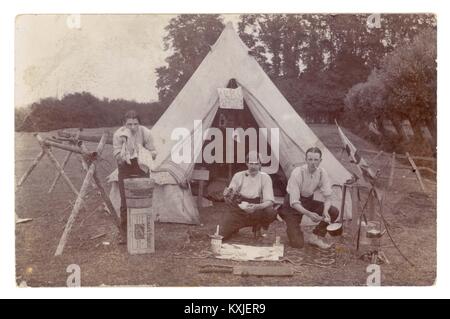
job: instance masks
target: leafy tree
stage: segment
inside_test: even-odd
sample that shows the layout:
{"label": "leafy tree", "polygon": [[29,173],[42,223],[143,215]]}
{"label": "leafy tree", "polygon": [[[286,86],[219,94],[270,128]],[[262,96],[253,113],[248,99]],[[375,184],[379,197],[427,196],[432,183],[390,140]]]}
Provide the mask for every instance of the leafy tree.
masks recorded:
{"label": "leafy tree", "polygon": [[427,29],[415,36],[411,41],[407,40],[398,46],[381,60],[379,69],[374,69],[366,81],[353,86],[348,92],[345,98],[345,103],[348,108],[349,116],[357,115],[366,121],[375,121],[381,129],[383,120],[391,120],[399,131],[401,121],[408,118],[417,136],[421,136],[420,127],[424,125],[428,126],[434,136],[436,129],[436,90],[437,86],[436,57],[436,29]]}
{"label": "leafy tree", "polygon": [[220,15],[201,15],[183,14],[171,19],[166,28],[167,34],[164,38],[164,49],[173,53],[166,59],[167,65],[156,69],[157,77],[157,87],[160,102],[167,107],[172,101],[188,80],[210,50],[211,45],[215,43],[218,37],[223,30],[224,26]]}

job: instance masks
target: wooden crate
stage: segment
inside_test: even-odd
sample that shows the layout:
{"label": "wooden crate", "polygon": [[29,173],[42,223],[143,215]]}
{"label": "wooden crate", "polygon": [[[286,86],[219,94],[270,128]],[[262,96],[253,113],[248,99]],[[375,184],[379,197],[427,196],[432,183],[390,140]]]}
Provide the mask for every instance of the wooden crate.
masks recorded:
{"label": "wooden crate", "polygon": [[128,223],[127,246],[129,254],[139,254],[152,253],[155,251],[154,244],[154,214],[152,208],[128,208]]}
{"label": "wooden crate", "polygon": [[128,208],[147,208],[152,206],[153,189],[155,184],[153,180],[149,178],[128,178],[124,179],[124,183],[126,202]]}

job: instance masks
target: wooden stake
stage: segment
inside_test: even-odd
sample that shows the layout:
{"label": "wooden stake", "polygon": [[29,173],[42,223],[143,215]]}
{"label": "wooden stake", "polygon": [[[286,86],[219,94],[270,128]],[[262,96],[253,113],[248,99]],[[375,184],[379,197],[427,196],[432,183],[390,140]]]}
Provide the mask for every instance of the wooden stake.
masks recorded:
{"label": "wooden stake", "polygon": [[408,152],[406,152],[406,155],[413,169],[413,173],[414,171],[415,173],[420,185],[423,192],[426,192],[425,187],[422,180],[420,172],[415,163]]}
{"label": "wooden stake", "polygon": [[340,215],[340,219],[342,226],[341,226],[343,229],[344,225],[344,217],[345,203],[347,190],[347,186],[344,182],[342,190],[342,198]]}
{"label": "wooden stake", "polygon": [[31,218],[19,218],[19,217],[16,212],[15,217],[15,223],[17,224],[24,223],[34,220]]}
{"label": "wooden stake", "polygon": [[395,162],[396,154],[394,151],[392,155],[391,165],[390,176],[389,175],[388,189],[390,189],[393,184],[395,168]]}
{"label": "wooden stake", "polygon": [[[79,157],[83,169],[87,172],[89,168],[89,166],[84,157],[82,155]],[[89,151],[87,147],[83,144],[81,144],[80,147],[84,152],[89,153]],[[91,181],[91,186],[95,188],[96,186],[97,185],[93,182],[95,181]]]}
{"label": "wooden stake", "polygon": [[294,275],[293,267],[281,266],[263,266],[257,265],[259,266],[249,265],[238,265],[233,267],[233,275],[248,276],[285,276],[289,277]]}
{"label": "wooden stake", "polygon": [[121,229],[120,224],[121,226],[120,220],[112,204],[103,187],[101,184],[100,180],[98,177],[96,172],[93,173],[93,178],[95,183],[99,190],[102,198],[107,207],[114,219],[114,221],[120,232]]}
{"label": "wooden stake", "polygon": [[[79,193],[77,189],[66,174],[58,161],[54,155],[50,148],[43,143],[43,139],[37,134],[36,133],[36,137],[41,145],[42,148],[44,152],[55,166],[59,172],[59,173],[63,178],[66,182],[69,187],[72,191],[78,198],[79,194]],[[83,204],[82,202],[83,208],[87,210],[87,208],[84,202]]]}
{"label": "wooden stake", "polygon": [[78,196],[74,206],[67,222],[62,236],[59,243],[56,251],[54,256],[58,256],[62,254],[65,245],[69,234],[76,217],[78,214],[80,209],[83,202],[83,198],[87,191],[91,179],[95,169],[95,165],[93,162],[90,167],[83,183],[80,191],[80,195]]}
{"label": "wooden stake", "polygon": [[373,164],[378,157],[383,154],[383,151],[382,150],[380,151],[371,159],[370,158],[370,162],[368,164],[369,166]]}
{"label": "wooden stake", "polygon": [[373,192],[369,192],[368,196],[368,203],[367,212],[366,217],[367,215],[368,220],[373,221],[375,217],[375,200],[377,195],[376,194],[374,190]]}
{"label": "wooden stake", "polygon": [[[43,144],[41,144],[42,148],[43,148],[44,152],[55,166],[68,185],[74,193],[78,196],[78,191],[65,173],[63,169],[58,161],[49,147]],[[42,142],[42,138],[38,135],[36,137],[40,143]]]}
{"label": "wooden stake", "polygon": [[341,149],[340,159],[339,157],[339,162],[343,161],[342,160],[342,159],[345,149],[343,146]]}
{"label": "wooden stake", "polygon": [[85,154],[79,147],[75,146],[68,145],[60,143],[57,143],[49,140],[45,140],[41,138],[41,139],[40,143],[48,147],[53,147],[67,151],[68,151],[80,154]]}
{"label": "wooden stake", "polygon": [[[56,185],[61,175],[62,174],[58,171],[48,191],[49,195],[52,192]],[[64,169],[69,160],[71,156],[72,152],[68,152],[62,164],[61,165],[62,169]]]}
{"label": "wooden stake", "polygon": [[204,181],[202,180],[200,180],[198,184],[198,189],[197,204],[197,208],[199,209],[203,207],[203,197]]}
{"label": "wooden stake", "polygon": [[[78,196],[62,235],[55,253],[55,257],[61,255],[63,251],[73,224],[78,214],[85,195],[88,189],[88,187],[94,174],[96,166],[94,161],[90,166],[87,173],[82,185],[79,196]],[[103,150],[106,141],[109,134],[104,133],[97,148],[97,154],[100,155]]]}
{"label": "wooden stake", "polygon": [[357,185],[352,185],[351,188],[352,209],[352,220],[351,227],[352,235],[353,237],[356,233],[358,229],[358,223],[359,209],[358,190]]}
{"label": "wooden stake", "polygon": [[44,150],[41,150],[41,151],[32,164],[27,171],[18,182],[17,187],[20,187],[25,181],[40,161],[45,154]]}
{"label": "wooden stake", "polygon": [[88,165],[82,155],[81,157],[80,155],[79,159],[82,166],[83,170],[87,172],[89,167],[89,165]]}
{"label": "wooden stake", "polygon": [[[96,143],[100,141],[101,139],[101,137],[97,136],[92,136],[85,134],[81,133],[78,135],[78,139],[84,141],[90,142],[94,142]],[[61,137],[72,139],[76,136],[75,134],[63,131],[58,131],[57,134]],[[106,144],[112,144],[112,136],[108,135],[108,137],[107,139]]]}
{"label": "wooden stake", "polygon": [[[61,175],[58,171],[57,174],[51,186],[48,191],[49,195],[52,192]],[[69,152],[66,156],[63,162],[62,167],[64,169],[69,160],[72,153],[70,150]],[[76,134],[74,139],[71,141],[69,142],[73,145],[75,145],[81,130],[79,130]],[[84,148],[83,151],[85,151]]]}

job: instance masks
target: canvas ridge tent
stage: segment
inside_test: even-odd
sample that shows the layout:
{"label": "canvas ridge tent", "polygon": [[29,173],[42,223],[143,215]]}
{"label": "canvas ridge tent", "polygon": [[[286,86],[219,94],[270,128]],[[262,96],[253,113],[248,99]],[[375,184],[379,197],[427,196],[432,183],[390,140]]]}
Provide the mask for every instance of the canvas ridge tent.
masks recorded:
{"label": "canvas ridge tent", "polygon": [[154,193],[154,207],[158,214],[160,222],[171,222],[191,224],[199,224],[199,215],[188,185],[195,163],[185,163],[177,164],[171,161],[171,152],[178,147],[182,147],[182,142],[170,139],[174,128],[185,128],[194,135],[199,128],[194,126],[194,120],[200,120],[204,130],[210,127],[219,108],[217,88],[225,88],[232,78],[242,89],[246,104],[259,127],[280,129],[279,152],[279,163],[285,175],[289,177],[294,165],[304,161],[305,152],[309,147],[316,146],[322,150],[323,154],[322,166],[326,169],[333,183],[342,184],[351,178],[351,174],[338,161],[306,124],[272,82],[254,58],[249,54],[249,50],[239,37],[229,22],[211,50],[183,88],[151,130],[158,155],[154,163],[155,171],[152,175],[157,183]]}

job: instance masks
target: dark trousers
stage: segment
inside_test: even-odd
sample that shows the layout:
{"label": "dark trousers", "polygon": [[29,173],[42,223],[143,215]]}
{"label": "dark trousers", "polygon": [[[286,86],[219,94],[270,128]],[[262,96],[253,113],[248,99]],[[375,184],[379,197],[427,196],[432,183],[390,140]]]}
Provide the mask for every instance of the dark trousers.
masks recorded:
{"label": "dark trousers", "polygon": [[121,225],[122,230],[126,231],[127,221],[127,208],[125,192],[124,183],[124,179],[128,178],[141,177],[148,177],[149,174],[142,170],[139,166],[136,158],[131,159],[131,164],[124,163],[118,166],[118,182],[121,201],[120,209],[120,213]]}
{"label": "dark trousers", "polygon": [[[271,207],[266,208],[262,210],[257,210],[252,213],[248,213],[242,210],[236,206],[230,206],[230,210],[226,212],[221,223],[220,228],[220,235],[222,235],[224,240],[228,239],[235,233],[239,231],[239,229],[247,227],[252,227],[253,232],[259,231],[261,228],[268,229],[269,225],[275,220],[278,212]],[[242,198],[242,200],[251,203],[260,203],[260,199],[248,199]]]}
{"label": "dark trousers", "polygon": [[[298,248],[302,248],[304,245],[304,237],[300,225],[303,215],[301,213],[290,207],[289,195],[286,195],[282,211],[280,215],[286,223],[286,229],[289,242],[291,247]],[[323,215],[324,203],[313,199],[313,196],[309,197],[304,197],[302,196],[300,200],[302,205],[304,208],[321,216]],[[326,228],[329,224],[323,221],[322,221],[314,228],[313,233],[324,238],[327,232]],[[328,213],[330,216],[332,222],[336,221],[339,215],[339,211],[335,206],[330,206]]]}

